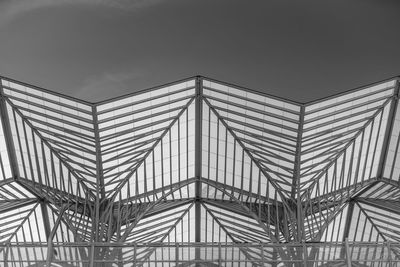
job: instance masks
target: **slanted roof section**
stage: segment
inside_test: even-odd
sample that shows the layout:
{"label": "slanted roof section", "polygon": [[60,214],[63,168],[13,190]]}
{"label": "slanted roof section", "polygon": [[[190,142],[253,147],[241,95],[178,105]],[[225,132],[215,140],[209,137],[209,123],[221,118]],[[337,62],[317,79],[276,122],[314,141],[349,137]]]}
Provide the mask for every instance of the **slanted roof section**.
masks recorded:
{"label": "slanted roof section", "polygon": [[[98,103],[86,102],[6,78],[1,78],[0,122],[0,207],[0,223],[8,230],[0,234],[0,241],[45,241],[54,228],[57,240],[121,242],[267,242],[340,241],[347,237],[356,241],[399,241],[397,225],[400,166],[400,135],[399,78],[393,79],[305,104],[272,96],[208,78],[198,76]],[[250,251],[240,251],[241,257],[253,258]],[[150,251],[142,257],[152,257]],[[361,228],[365,235],[358,235]]]}

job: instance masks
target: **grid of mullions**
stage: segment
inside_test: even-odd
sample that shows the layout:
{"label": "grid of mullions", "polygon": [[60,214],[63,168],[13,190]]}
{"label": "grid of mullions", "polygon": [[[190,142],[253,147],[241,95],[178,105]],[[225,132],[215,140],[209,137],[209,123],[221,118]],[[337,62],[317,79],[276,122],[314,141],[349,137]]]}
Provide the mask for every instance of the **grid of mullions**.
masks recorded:
{"label": "grid of mullions", "polygon": [[40,205],[36,200],[36,202],[30,201],[26,201],[14,202],[12,207],[2,205],[2,209],[0,212],[0,224],[2,230],[0,236],[0,242],[6,242],[4,241],[25,243],[30,242],[46,242],[46,239],[43,226],[43,217],[41,212]]}
{"label": "grid of mullions", "polygon": [[[266,196],[272,199],[281,199],[280,190],[282,186],[277,186],[267,178],[259,162],[248,151],[242,144],[238,138],[230,131],[222,119],[218,119],[217,115],[213,112],[212,108],[204,103],[203,107],[202,134],[202,177],[216,182],[222,184],[226,187],[237,188],[248,197],[254,194],[255,197]],[[203,196],[207,198],[222,199],[230,199],[224,193],[209,186],[204,187]],[[246,198],[240,194],[239,199]]]}
{"label": "grid of mullions", "polygon": [[[193,141],[194,135],[192,126],[194,118],[193,102],[195,90],[193,80],[184,83],[168,87],[98,106],[99,141],[101,146],[102,173],[104,181],[104,186],[106,193],[111,192],[121,183],[123,184],[130,180],[138,179],[136,184],[125,193],[131,195],[152,190],[156,187],[165,186],[173,183],[176,177],[189,175],[189,167],[194,164],[194,155],[190,160],[189,155],[194,150]],[[162,185],[154,185],[160,181]],[[127,184],[132,185],[132,181]]]}
{"label": "grid of mullions", "polygon": [[86,180],[84,182],[83,178],[79,178],[63,160],[60,156],[40,135],[37,131],[23,116],[18,110],[7,104],[8,114],[15,152],[18,164],[18,171],[20,177],[31,181],[39,185],[43,185],[75,195],[85,195],[83,187],[87,185]]}
{"label": "grid of mullions", "polygon": [[[400,219],[400,215],[396,213],[400,206],[397,202],[394,206],[384,202],[380,204],[381,208],[372,202],[364,201],[360,201],[356,204],[363,214],[367,219],[372,226],[377,232],[384,240],[390,240],[396,242],[400,242],[400,232],[399,234],[400,227],[398,223]],[[363,229],[363,231],[367,231],[370,229]],[[357,236],[353,237],[356,238]]]}
{"label": "grid of mullions", "polygon": [[3,124],[1,116],[0,117],[0,182],[1,180],[10,179],[12,176],[11,169],[8,152],[7,153],[6,141],[4,133],[2,124]]}
{"label": "grid of mullions", "polygon": [[3,84],[3,93],[6,97],[8,103],[19,116],[30,125],[52,150],[57,152],[58,156],[65,162],[93,189],[96,182],[96,169],[94,129],[91,105],[81,102],[69,100],[68,98],[63,97],[21,84],[5,80],[2,80]]}
{"label": "grid of mullions", "polygon": [[[194,105],[192,99],[190,99],[183,110],[179,112],[180,117],[172,117],[166,130],[162,128],[159,136],[147,144],[148,148],[140,148],[145,150],[138,152],[142,154],[135,159],[135,168],[123,170],[129,175],[123,179],[120,194],[124,199],[161,189],[161,194],[171,186],[194,177]],[[193,196],[193,192],[187,188],[180,188],[173,196],[179,199]],[[157,194],[152,196],[148,193],[148,200],[154,200],[159,198]],[[143,135],[143,139],[148,138],[152,135]]]}
{"label": "grid of mullions", "polygon": [[[390,181],[397,181],[400,173],[397,164],[399,158],[400,110],[397,106],[398,82],[393,80],[308,104],[301,104],[200,77],[189,79],[154,89],[95,104],[74,99],[8,79],[2,79],[2,108],[0,122],[0,203],[4,210],[10,211],[14,202],[22,211],[8,214],[15,219],[4,241],[12,235],[26,241],[45,240],[43,234],[23,238],[23,233],[48,217],[51,227],[61,215],[60,227],[55,236],[58,242],[69,241],[93,241],[94,220],[102,220],[101,229],[95,230],[108,241],[161,242],[194,242],[196,208],[203,217],[201,221],[201,240],[208,242],[286,242],[303,239],[313,241],[340,241],[346,234],[362,241],[367,240],[368,234],[360,234],[359,230],[376,232],[384,240],[399,241],[397,226],[398,215],[398,185]],[[258,258],[261,252],[240,250],[240,255],[249,260]],[[298,221],[293,221],[293,215],[302,211],[303,229],[298,229]],[[144,261],[155,258],[152,250],[142,250]],[[32,212],[38,219],[34,220],[22,210],[36,204]],[[349,224],[348,234],[338,228],[338,224]],[[200,141],[201,157],[196,156],[195,143]],[[349,199],[357,203],[349,211],[353,216],[348,215]],[[294,200],[301,207],[294,211],[291,207]],[[203,198],[199,208],[192,199]],[[201,132],[197,140],[195,129],[199,124]],[[48,206],[47,215],[42,214],[43,205]],[[96,205],[102,205],[102,214],[98,214]],[[35,203],[36,196],[47,204]],[[355,222],[354,215],[366,219]],[[63,204],[69,207],[61,214]],[[10,155],[7,145],[15,150]],[[200,171],[196,171],[196,164],[201,164]]]}
{"label": "grid of mullions", "polygon": [[[203,135],[207,135],[206,129],[208,125],[208,130],[209,142],[212,142],[210,146],[215,149],[215,139],[221,137],[222,141],[229,135],[235,140],[257,165],[280,190],[290,195],[293,182],[294,172],[294,167],[300,110],[300,105],[260,95],[210,81],[205,80],[203,83],[203,94],[206,108],[204,109],[203,120],[207,121],[203,124]],[[218,132],[212,137],[209,136],[215,130]],[[219,165],[224,165],[222,160]],[[227,148],[224,153],[228,153]],[[209,164],[213,164],[212,160]]]}
{"label": "grid of mullions", "polygon": [[396,107],[393,125],[390,135],[389,147],[384,170],[384,177],[395,181],[399,181],[400,177],[400,108],[398,103]]}
{"label": "grid of mullions", "polygon": [[381,155],[383,141],[383,137],[386,131],[387,125],[387,121],[390,105],[386,104],[373,118],[371,118],[352,140],[341,150],[339,154],[329,161],[325,172],[321,173],[309,183],[307,190],[314,189],[314,185],[319,184],[314,190],[316,195],[318,190],[324,194],[338,190],[344,187],[348,187],[367,180],[373,178],[377,177],[378,166]]}
{"label": "grid of mullions", "polygon": [[370,199],[390,200],[397,201],[400,197],[400,188],[396,185],[383,182],[378,182],[358,197]]}
{"label": "grid of mullions", "polygon": [[[365,154],[373,154],[373,158],[369,157],[375,164],[379,159],[380,153],[383,137],[386,131],[386,125],[391,102],[392,102],[394,90],[394,83],[386,83],[381,85],[358,91],[354,93],[315,104],[306,106],[305,112],[301,146],[300,186],[302,191],[306,188],[326,172],[326,169],[330,167],[344,153],[350,154],[348,158],[352,157],[361,158]],[[349,152],[349,146],[361,145],[362,147],[359,155],[357,157],[357,147],[354,147],[355,151]],[[371,163],[368,164],[359,166],[353,169],[360,169],[365,170]]]}

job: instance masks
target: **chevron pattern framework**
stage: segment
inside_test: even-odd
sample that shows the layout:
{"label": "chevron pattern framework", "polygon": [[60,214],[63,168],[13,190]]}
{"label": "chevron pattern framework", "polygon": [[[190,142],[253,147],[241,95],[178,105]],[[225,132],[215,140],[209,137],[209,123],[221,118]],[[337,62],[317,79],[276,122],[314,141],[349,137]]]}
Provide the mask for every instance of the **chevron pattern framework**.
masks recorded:
{"label": "chevron pattern framework", "polygon": [[[0,242],[98,242],[175,243],[190,242],[249,243],[342,242],[347,238],[351,241],[383,242],[387,241],[400,242],[400,131],[399,82],[396,78],[320,100],[304,104],[260,93],[203,77],[194,77],[182,81],[97,103],[90,103],[1,77],[0,120]],[[296,257],[299,251],[266,249],[262,253],[264,257],[274,260]],[[125,261],[132,257],[128,250],[122,252],[108,247],[108,251],[96,251],[96,258],[122,257]],[[244,245],[235,256],[251,261],[260,257],[261,251]],[[155,249],[144,248],[135,255],[135,260],[146,260],[156,256]],[[89,258],[87,250],[70,250],[66,255],[83,260]],[[194,248],[189,257],[206,260],[206,252]],[[318,257],[318,251],[301,252],[309,258]],[[341,257],[339,249],[333,257]]]}

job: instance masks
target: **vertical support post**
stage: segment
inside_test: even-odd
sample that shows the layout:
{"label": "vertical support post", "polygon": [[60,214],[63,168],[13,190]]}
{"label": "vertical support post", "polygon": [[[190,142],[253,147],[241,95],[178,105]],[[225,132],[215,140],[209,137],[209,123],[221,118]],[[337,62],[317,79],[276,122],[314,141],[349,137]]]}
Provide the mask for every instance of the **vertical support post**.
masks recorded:
{"label": "vertical support post", "polygon": [[50,264],[52,261],[54,256],[53,249],[53,238],[59,225],[60,224],[65,211],[66,211],[68,207],[67,206],[63,206],[60,211],[60,213],[48,237],[47,242],[47,246],[48,252],[47,250],[46,266],[50,266]]}
{"label": "vertical support post", "polygon": [[10,242],[7,242],[6,244],[6,248],[4,256],[4,266],[7,267],[8,267],[8,255],[10,247]]}
{"label": "vertical support post", "polygon": [[175,250],[175,266],[179,266],[179,243],[176,243]]}
{"label": "vertical support post", "polygon": [[307,267],[308,266],[307,259],[307,248],[305,243],[303,241],[302,245],[303,253],[303,266]]}
{"label": "vertical support post", "polygon": [[393,101],[390,104],[390,108],[387,123],[386,129],[383,141],[382,150],[377,172],[377,178],[380,179],[384,176],[384,166],[386,165],[387,155],[389,150],[390,140],[394,125],[395,117],[399,100],[400,87],[400,83],[399,78],[395,81],[394,97]]}
{"label": "vertical support post", "polygon": [[351,199],[348,204],[349,205],[348,208],[346,220],[344,228],[343,236],[344,242],[347,237],[348,239],[348,237],[350,230],[351,219],[353,215],[353,213],[355,202],[353,199]]}
{"label": "vertical support post", "polygon": [[295,241],[302,242],[304,239],[303,234],[304,236],[304,219],[301,196],[300,191],[300,178],[301,156],[301,144],[303,132],[305,112],[305,107],[303,104],[300,108],[300,119],[298,127],[296,150],[294,166],[294,173],[292,187],[291,198],[296,201],[296,213],[295,211],[296,217],[296,230]]}
{"label": "vertical support post", "polygon": [[346,257],[347,267],[351,267],[352,266],[351,261],[351,254],[349,246],[348,238],[345,239],[345,243]]}
{"label": "vertical support post", "polygon": [[[195,104],[195,175],[196,179],[195,188],[195,234],[195,242],[198,243],[201,241],[201,196],[202,158],[202,95],[202,89],[203,85],[201,76],[197,76],[195,82],[195,91],[196,95]],[[195,253],[195,257],[196,261],[200,260],[200,248],[196,245]],[[196,266],[198,265],[196,262]]]}
{"label": "vertical support post", "polygon": [[46,238],[47,240],[50,236],[51,230],[49,217],[47,207],[46,209],[46,204],[43,199],[40,202],[40,206],[42,214],[44,226]]}
{"label": "vertical support post", "polygon": [[0,114],[2,126],[5,138],[7,151],[9,158],[9,159],[11,170],[12,175],[14,180],[17,180],[20,176],[18,167],[17,158],[15,152],[10,123],[7,111],[6,102],[6,98],[4,94],[4,90],[2,85],[3,81],[3,80],[0,76]]}
{"label": "vertical support post", "polygon": [[95,247],[93,242],[92,241],[90,248],[89,266],[90,267],[94,267],[94,263]]}
{"label": "vertical support post", "polygon": [[261,266],[264,266],[264,260],[265,262],[264,255],[264,248],[263,243],[260,244],[261,252]]}
{"label": "vertical support post", "polygon": [[134,246],[134,261],[133,266],[136,266],[136,262],[138,261],[136,261],[137,255],[137,245],[135,241]]}
{"label": "vertical support post", "polygon": [[388,257],[389,267],[392,267],[392,263],[391,250],[391,245],[390,241],[387,241],[386,245],[387,244],[388,253]]}
{"label": "vertical support post", "polygon": [[96,154],[96,191],[95,210],[95,214],[92,227],[93,229],[94,236],[92,236],[92,242],[102,242],[101,238],[104,229],[100,226],[100,220],[101,204],[100,199],[105,199],[105,194],[103,177],[102,164],[100,144],[99,128],[98,125],[97,107],[94,105],[92,108],[92,112],[94,131],[95,138]]}
{"label": "vertical support post", "polygon": [[53,259],[53,245],[51,240],[49,240],[47,246],[47,251],[46,266],[51,266],[51,263]]}
{"label": "vertical support post", "polygon": [[[348,209],[345,224],[344,226],[343,239],[344,242],[348,239],[350,230],[351,221],[352,219],[355,202],[353,199],[351,199],[348,204]],[[346,255],[345,250],[344,251],[342,247],[340,254],[342,258]]]}
{"label": "vertical support post", "polygon": [[221,254],[222,250],[221,247],[221,242],[219,242],[218,245],[218,265],[221,266],[222,266],[222,258]]}
{"label": "vertical support post", "polygon": [[[294,241],[301,243],[304,241],[304,213],[302,205],[302,201],[300,191],[300,180],[301,158],[301,144],[303,132],[304,124],[305,110],[305,106],[301,105],[300,109],[299,120],[297,135],[296,149],[294,163],[294,170],[293,175],[291,195],[290,204],[290,208],[295,215],[295,218],[289,218],[290,224],[290,228],[292,229]],[[288,253],[293,253],[293,257],[300,260],[304,257],[304,253],[301,246],[296,246],[292,249],[288,249]],[[300,262],[294,264],[296,267],[302,263]]]}

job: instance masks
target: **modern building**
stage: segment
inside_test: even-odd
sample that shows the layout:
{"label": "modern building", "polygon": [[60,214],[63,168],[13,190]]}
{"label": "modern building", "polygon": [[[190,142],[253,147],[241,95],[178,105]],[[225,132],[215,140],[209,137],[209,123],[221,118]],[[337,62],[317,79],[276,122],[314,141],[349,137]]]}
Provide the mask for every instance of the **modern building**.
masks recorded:
{"label": "modern building", "polygon": [[198,76],[97,103],[90,103],[7,78],[1,77],[0,119],[0,266],[9,266],[62,266],[395,266],[400,265],[400,134],[399,77],[307,103],[300,103]]}

